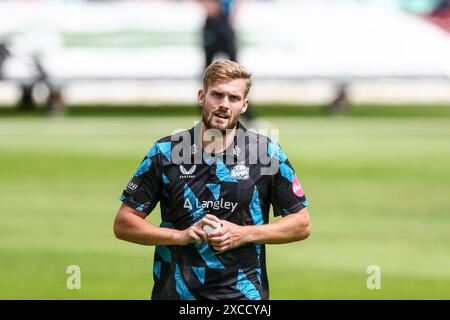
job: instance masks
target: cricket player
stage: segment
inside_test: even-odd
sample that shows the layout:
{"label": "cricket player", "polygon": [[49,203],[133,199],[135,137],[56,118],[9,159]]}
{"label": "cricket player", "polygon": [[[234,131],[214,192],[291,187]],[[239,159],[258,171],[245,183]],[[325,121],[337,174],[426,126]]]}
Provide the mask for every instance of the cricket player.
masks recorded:
{"label": "cricket player", "polygon": [[[269,299],[269,287],[267,278],[265,245],[287,243],[306,239],[311,234],[311,223],[307,208],[308,203],[297,176],[286,155],[276,141],[246,129],[239,121],[241,114],[245,112],[249,102],[247,96],[252,84],[251,75],[243,66],[229,60],[220,60],[209,66],[203,75],[203,87],[198,93],[198,102],[201,108],[201,121],[192,128],[158,140],[150,149],[125,188],[120,198],[122,202],[114,223],[114,232],[117,238],[142,245],[155,246],[153,270],[154,283],[152,299],[176,300],[217,299],[262,300]],[[159,202],[161,213],[161,226],[156,226],[145,220]],[[282,217],[269,224],[269,210],[272,205],[274,215]]]}

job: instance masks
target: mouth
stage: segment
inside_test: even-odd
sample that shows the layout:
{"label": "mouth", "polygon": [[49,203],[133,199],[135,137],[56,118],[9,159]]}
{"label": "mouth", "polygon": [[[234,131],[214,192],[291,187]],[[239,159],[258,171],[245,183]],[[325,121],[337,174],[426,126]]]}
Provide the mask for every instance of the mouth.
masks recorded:
{"label": "mouth", "polygon": [[231,117],[227,114],[218,113],[214,113],[213,115],[221,119],[224,119],[225,120],[230,118]]}

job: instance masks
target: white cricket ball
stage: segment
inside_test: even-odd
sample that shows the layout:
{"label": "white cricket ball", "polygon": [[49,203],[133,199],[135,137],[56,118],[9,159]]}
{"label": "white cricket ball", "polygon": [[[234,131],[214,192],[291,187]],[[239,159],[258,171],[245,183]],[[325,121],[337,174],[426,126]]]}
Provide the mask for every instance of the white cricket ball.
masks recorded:
{"label": "white cricket ball", "polygon": [[208,234],[212,233],[213,232],[217,231],[221,229],[221,224],[219,223],[217,223],[216,228],[213,228],[211,225],[207,224],[203,225],[202,229]]}

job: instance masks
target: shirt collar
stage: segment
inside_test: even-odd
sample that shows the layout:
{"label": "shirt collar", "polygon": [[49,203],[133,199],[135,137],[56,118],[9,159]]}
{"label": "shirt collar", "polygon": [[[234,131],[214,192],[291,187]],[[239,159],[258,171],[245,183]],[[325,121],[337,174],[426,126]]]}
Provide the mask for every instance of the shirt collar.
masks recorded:
{"label": "shirt collar", "polygon": [[[245,139],[241,139],[241,141],[244,141],[244,145],[240,146],[238,144],[238,134],[246,133],[248,129],[238,120],[236,127],[236,133],[233,141],[223,153],[224,155],[228,154],[233,155],[234,162],[237,163],[240,159],[240,154],[245,148]],[[196,125],[189,130],[190,135],[193,142],[191,146],[191,158],[194,158],[197,153],[199,152],[203,153],[201,134],[201,120]]]}

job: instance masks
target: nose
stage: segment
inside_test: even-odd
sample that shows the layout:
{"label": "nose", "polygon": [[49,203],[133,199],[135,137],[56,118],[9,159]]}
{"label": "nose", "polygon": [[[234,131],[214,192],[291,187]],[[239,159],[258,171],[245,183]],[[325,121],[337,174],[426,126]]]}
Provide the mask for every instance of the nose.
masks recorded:
{"label": "nose", "polygon": [[221,113],[225,113],[225,114],[229,113],[229,109],[230,109],[228,105],[226,104],[220,104],[218,110]]}
{"label": "nose", "polygon": [[229,109],[230,101],[228,96],[226,94],[220,101],[219,108],[223,108],[228,110]]}

